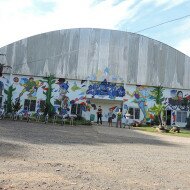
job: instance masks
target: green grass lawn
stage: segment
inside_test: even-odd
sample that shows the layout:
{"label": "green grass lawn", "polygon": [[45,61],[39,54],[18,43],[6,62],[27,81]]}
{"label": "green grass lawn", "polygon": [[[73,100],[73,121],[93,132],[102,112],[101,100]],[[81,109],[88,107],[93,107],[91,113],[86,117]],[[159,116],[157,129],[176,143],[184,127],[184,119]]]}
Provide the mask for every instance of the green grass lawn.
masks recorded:
{"label": "green grass lawn", "polygon": [[134,128],[138,130],[145,131],[155,133],[159,133],[160,134],[173,136],[186,137],[190,137],[190,130],[185,129],[181,129],[180,132],[180,133],[173,132],[165,133],[160,133],[155,130],[157,129],[152,127],[146,126],[144,127],[136,127]]}

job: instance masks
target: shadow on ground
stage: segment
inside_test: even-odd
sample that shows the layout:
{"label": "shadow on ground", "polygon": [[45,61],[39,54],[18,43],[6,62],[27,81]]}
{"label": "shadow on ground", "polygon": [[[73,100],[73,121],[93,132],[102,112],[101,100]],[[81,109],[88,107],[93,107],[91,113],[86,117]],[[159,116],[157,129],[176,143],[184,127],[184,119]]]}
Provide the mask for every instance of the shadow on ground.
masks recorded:
{"label": "shadow on ground", "polygon": [[24,155],[27,151],[26,147],[25,147],[21,145],[11,143],[2,141],[0,143],[0,157],[6,157],[17,158],[24,157]]}
{"label": "shadow on ground", "polygon": [[[145,144],[149,145],[168,146],[176,146],[178,145],[163,141],[162,141],[153,136],[139,133],[137,131],[133,130],[111,128],[106,130],[115,130],[111,134],[101,133],[96,127],[90,126],[63,126],[50,124],[36,123],[29,123],[17,121],[2,120],[4,121],[0,121],[0,138],[4,138],[8,140],[12,140],[24,142],[28,142],[34,144],[61,144],[65,145],[70,144],[79,144],[94,145],[98,145],[102,143],[125,144]],[[117,135],[113,133],[117,131]]]}

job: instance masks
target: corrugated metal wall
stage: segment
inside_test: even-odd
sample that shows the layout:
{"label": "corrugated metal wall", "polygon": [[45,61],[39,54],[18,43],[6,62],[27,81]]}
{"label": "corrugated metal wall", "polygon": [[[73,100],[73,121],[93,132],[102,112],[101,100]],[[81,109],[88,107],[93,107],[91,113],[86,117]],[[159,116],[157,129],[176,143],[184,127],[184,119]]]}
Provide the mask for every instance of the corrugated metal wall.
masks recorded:
{"label": "corrugated metal wall", "polygon": [[99,29],[68,29],[41,34],[13,43],[0,49],[0,53],[5,53],[7,56],[7,64],[13,67],[12,72],[15,74],[23,74],[39,76],[53,74],[57,77],[76,79],[85,79],[89,76],[95,75],[95,80],[101,80],[97,73],[102,71],[102,74],[107,67],[109,71],[109,75],[115,76],[113,81],[111,77],[109,78],[110,82],[122,82],[134,84],[149,85],[160,85],[172,88],[181,88],[190,89],[190,58],[178,51],[162,43],[137,34],[119,31]]}

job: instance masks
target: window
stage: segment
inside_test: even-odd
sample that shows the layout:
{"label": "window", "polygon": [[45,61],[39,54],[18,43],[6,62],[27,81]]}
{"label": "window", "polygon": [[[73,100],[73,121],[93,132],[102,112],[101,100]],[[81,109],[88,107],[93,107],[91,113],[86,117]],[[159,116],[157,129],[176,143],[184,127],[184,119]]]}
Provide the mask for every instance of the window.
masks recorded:
{"label": "window", "polygon": [[71,114],[75,114],[81,116],[82,114],[82,106],[79,104],[73,104],[71,107]]}
{"label": "window", "polygon": [[40,100],[40,109],[43,113],[45,107],[46,101],[44,100]]}
{"label": "window", "polygon": [[132,108],[130,107],[128,111],[131,116],[130,115],[130,119],[140,119],[140,109],[138,108]]}
{"label": "window", "polygon": [[33,100],[25,99],[24,104],[24,108],[27,108],[28,111],[35,111],[36,105],[36,100]]}
{"label": "window", "polygon": [[176,121],[178,122],[182,122],[185,123],[186,121],[187,116],[187,112],[183,111],[177,111],[177,117]]}

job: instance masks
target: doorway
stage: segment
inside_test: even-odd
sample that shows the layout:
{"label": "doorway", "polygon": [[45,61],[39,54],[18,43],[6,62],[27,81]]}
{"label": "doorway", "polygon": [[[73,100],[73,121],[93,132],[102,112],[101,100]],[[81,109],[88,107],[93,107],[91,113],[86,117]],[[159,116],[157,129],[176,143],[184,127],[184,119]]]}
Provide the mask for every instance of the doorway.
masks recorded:
{"label": "doorway", "polygon": [[166,110],[166,125],[171,125],[171,110]]}
{"label": "doorway", "polygon": [[121,110],[122,108],[123,101],[117,100],[101,99],[89,99],[91,104],[91,106],[92,104],[94,108],[95,106],[95,109],[91,109],[89,113],[90,114],[88,117],[89,119],[91,114],[91,117],[93,114],[95,123],[97,119],[96,114],[98,106],[101,106],[102,110],[103,114],[102,112],[103,118],[102,116],[102,121],[107,123],[108,121],[108,113],[110,108],[114,109],[113,110],[113,116],[114,114],[113,121],[114,122],[116,122],[116,114],[120,108]]}

